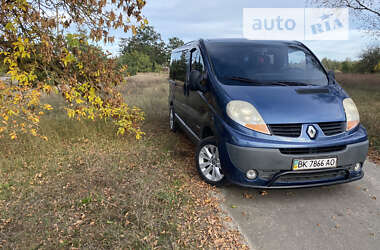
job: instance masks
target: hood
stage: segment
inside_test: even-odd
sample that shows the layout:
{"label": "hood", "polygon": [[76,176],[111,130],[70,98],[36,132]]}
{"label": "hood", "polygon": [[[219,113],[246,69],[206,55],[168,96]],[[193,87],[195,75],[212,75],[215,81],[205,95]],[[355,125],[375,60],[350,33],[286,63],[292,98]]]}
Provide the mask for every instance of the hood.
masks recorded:
{"label": "hood", "polygon": [[344,94],[339,91],[332,86],[321,87],[309,86],[302,87],[298,86],[241,86],[223,85],[223,88],[228,96],[233,100],[239,100],[246,101],[254,105],[261,115],[267,124],[298,123],[315,123],[326,122],[345,121],[345,113],[343,107],[342,102],[345,97]]}

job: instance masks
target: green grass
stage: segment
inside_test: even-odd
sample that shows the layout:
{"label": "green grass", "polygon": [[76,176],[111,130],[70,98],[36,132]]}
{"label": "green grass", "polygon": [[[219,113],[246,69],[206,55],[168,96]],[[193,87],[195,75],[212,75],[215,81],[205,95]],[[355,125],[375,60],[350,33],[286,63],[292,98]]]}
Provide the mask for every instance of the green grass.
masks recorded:
{"label": "green grass", "polygon": [[371,153],[375,160],[379,158],[380,152],[380,74],[337,74],[337,80],[351,97],[355,102],[359,110],[362,124],[366,127],[369,136]]}
{"label": "green grass", "polygon": [[168,109],[167,105],[168,83],[164,74],[146,74],[136,76],[128,80],[128,85],[121,89],[127,98],[127,102],[143,108],[146,114],[146,120],[142,129],[147,133],[142,140],[136,141],[133,136],[120,137],[115,135],[115,128],[111,123],[69,120],[63,109],[63,101],[57,96],[49,97],[47,101],[53,104],[55,109],[41,120],[41,132],[49,138],[48,142],[32,136],[24,136],[15,141],[0,139],[0,248],[26,248],[30,249],[43,248],[125,248],[132,249],[173,248],[177,249],[202,247],[215,248],[214,239],[225,239],[226,248],[241,247],[240,235],[236,232],[224,228],[215,198],[209,196],[210,187],[202,182],[197,175],[193,161],[194,147],[181,133],[173,134],[169,132],[167,123]]}

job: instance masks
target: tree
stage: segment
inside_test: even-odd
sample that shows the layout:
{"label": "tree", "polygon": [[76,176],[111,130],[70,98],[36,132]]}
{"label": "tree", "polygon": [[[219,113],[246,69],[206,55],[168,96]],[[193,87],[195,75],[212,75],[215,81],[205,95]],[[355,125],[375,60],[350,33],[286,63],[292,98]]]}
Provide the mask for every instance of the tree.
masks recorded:
{"label": "tree", "polygon": [[167,46],[167,50],[169,53],[169,54],[175,49],[180,47],[184,45],[184,41],[177,37],[171,37],[173,38],[169,38],[169,42]]}
{"label": "tree", "polygon": [[135,36],[129,38],[125,38],[121,39],[121,41],[119,45],[121,50],[121,54],[123,55],[131,53],[135,51],[149,56],[153,64],[152,65],[154,68],[154,64],[162,65],[167,62],[166,55],[167,54],[164,41],[162,39],[160,34],[154,30],[153,26],[145,26],[136,30],[138,31]]}
{"label": "tree", "polygon": [[341,71],[344,73],[351,73],[352,71],[352,62],[348,60],[346,60],[342,62],[341,65]]}
{"label": "tree", "polygon": [[360,71],[370,73],[380,72],[379,68],[380,62],[380,47],[371,47],[361,53],[360,57],[361,61],[360,59],[359,65]]}
{"label": "tree", "polygon": [[313,5],[321,6],[331,8],[339,8],[344,7],[348,8],[352,11],[356,18],[360,22],[359,24],[363,30],[368,30],[372,34],[375,39],[379,39],[380,31],[378,28],[380,25],[380,5],[378,1],[368,0],[308,0]]}
{"label": "tree", "polygon": [[[113,42],[115,38],[109,35],[113,29],[122,29],[126,32],[130,30],[135,33],[138,28],[148,24],[141,12],[146,2],[142,0],[114,0],[110,2],[103,0],[67,0],[63,1],[55,0],[18,0],[16,1],[2,1],[0,16],[0,57],[8,69],[8,73],[16,84],[12,86],[0,80],[0,138],[7,134],[14,140],[19,133],[30,133],[36,136],[41,136],[38,132],[40,117],[48,110],[52,109],[52,105],[40,103],[40,97],[45,93],[49,93],[54,90],[59,91],[69,104],[66,108],[68,116],[77,119],[111,119],[118,127],[118,133],[123,134],[127,132],[134,133],[138,139],[142,133],[138,124],[143,118],[143,113],[137,108],[128,106],[124,101],[120,93],[114,87],[124,82],[122,71],[116,71],[116,60],[110,59],[98,48],[89,45],[88,41],[80,35],[65,36],[55,30],[80,27],[89,31],[89,39],[95,41]],[[61,13],[60,17],[54,13]]]}
{"label": "tree", "polygon": [[171,55],[171,52],[175,49],[180,47],[184,45],[184,41],[177,37],[171,37],[173,38],[169,38],[169,42],[166,47],[167,55],[167,62],[169,63]]}

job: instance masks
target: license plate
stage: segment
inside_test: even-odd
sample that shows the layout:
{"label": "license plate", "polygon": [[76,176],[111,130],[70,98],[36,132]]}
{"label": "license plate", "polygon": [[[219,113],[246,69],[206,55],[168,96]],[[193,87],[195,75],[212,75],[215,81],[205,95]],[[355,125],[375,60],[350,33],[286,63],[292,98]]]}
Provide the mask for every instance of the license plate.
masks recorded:
{"label": "license plate", "polygon": [[337,166],[337,158],[327,158],[323,159],[299,159],[293,160],[293,170],[305,170],[312,169],[331,168],[336,168]]}

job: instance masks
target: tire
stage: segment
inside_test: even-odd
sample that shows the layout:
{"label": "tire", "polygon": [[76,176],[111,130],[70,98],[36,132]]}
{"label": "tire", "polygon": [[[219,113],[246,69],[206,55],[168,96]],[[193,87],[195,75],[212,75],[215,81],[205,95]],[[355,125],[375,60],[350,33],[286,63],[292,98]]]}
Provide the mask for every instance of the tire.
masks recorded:
{"label": "tire", "polygon": [[169,125],[170,131],[175,132],[177,131],[178,127],[177,120],[176,122],[175,116],[175,112],[173,107],[171,106],[170,105],[169,116]]}
{"label": "tire", "polygon": [[216,138],[214,137],[207,137],[201,141],[197,147],[196,154],[196,165],[198,172],[203,180],[207,183],[214,186],[223,186],[226,182],[226,178],[223,173],[220,161]]}

